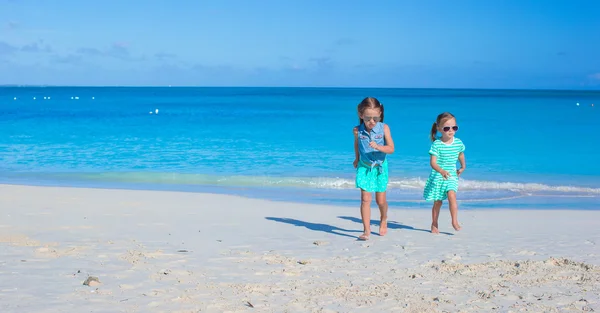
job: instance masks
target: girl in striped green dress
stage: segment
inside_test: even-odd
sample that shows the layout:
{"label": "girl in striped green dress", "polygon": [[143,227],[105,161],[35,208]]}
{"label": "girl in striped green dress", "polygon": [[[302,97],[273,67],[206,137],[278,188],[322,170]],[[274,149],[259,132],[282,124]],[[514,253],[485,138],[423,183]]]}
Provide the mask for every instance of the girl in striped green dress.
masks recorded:
{"label": "girl in striped green dress", "polygon": [[[461,228],[457,218],[458,208],[456,194],[458,190],[458,179],[466,167],[464,154],[465,146],[461,140],[454,135],[458,129],[455,117],[450,113],[446,112],[439,115],[432,127],[430,136],[432,141],[431,147],[429,151],[430,157],[431,172],[424,188],[424,198],[428,201],[433,201],[431,233],[439,233],[438,224],[439,213],[444,200],[448,199],[453,228],[458,232]],[[457,160],[460,164],[460,168],[456,168]],[[437,135],[438,131],[443,135],[438,138]]]}

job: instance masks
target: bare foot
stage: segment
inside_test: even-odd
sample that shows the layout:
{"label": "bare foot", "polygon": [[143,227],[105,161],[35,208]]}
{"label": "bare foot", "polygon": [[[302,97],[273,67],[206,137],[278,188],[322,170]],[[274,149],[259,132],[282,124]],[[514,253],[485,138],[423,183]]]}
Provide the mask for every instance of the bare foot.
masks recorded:
{"label": "bare foot", "polygon": [[434,234],[439,234],[438,224],[436,223],[432,223],[431,228],[431,232]]}
{"label": "bare foot", "polygon": [[365,241],[369,239],[370,234],[368,233],[363,233],[362,235],[358,237],[358,240]]}
{"label": "bare foot", "polygon": [[387,227],[387,217],[386,219],[382,219],[380,222],[379,232],[380,236],[385,236],[387,233],[388,228]]}
{"label": "bare foot", "polygon": [[458,221],[456,221],[452,222],[452,224],[453,228],[457,231],[460,231],[461,230],[461,226],[459,225]]}

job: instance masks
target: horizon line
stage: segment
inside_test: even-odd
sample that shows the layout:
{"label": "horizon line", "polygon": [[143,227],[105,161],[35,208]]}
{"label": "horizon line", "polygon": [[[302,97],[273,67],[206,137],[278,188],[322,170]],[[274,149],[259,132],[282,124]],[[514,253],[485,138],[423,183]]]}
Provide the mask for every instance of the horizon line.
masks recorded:
{"label": "horizon line", "polygon": [[0,84],[0,88],[12,87],[13,88],[45,88],[49,87],[54,88],[252,88],[256,89],[261,88],[299,89],[391,89],[414,90],[460,90],[503,91],[583,91],[600,92],[600,88],[594,89],[570,89],[566,88],[562,89],[552,88],[490,88],[464,87],[376,87],[354,86],[216,86],[172,85],[70,85],[20,84]]}

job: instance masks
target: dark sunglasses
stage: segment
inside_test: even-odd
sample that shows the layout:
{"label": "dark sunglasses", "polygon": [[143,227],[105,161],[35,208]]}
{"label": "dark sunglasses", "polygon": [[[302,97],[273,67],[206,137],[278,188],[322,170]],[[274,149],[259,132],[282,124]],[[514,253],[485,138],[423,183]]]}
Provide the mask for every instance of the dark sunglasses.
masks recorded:
{"label": "dark sunglasses", "polygon": [[459,127],[457,126],[451,126],[453,127],[445,126],[447,127],[443,127],[443,131],[446,132],[450,131],[450,129],[451,129],[456,132],[457,130],[458,132]]}
{"label": "dark sunglasses", "polygon": [[364,116],[363,119],[365,122],[369,122],[371,119],[375,121],[375,122],[379,122],[381,121],[381,117]]}

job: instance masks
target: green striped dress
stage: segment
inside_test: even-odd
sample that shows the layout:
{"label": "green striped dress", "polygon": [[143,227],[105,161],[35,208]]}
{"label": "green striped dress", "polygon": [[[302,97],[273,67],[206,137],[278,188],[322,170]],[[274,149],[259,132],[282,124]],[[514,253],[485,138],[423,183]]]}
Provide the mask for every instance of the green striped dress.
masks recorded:
{"label": "green striped dress", "polygon": [[447,171],[450,175],[449,179],[444,179],[443,176],[432,168],[428,179],[425,185],[423,197],[428,201],[438,201],[447,199],[447,192],[452,190],[456,192],[458,191],[458,180],[456,164],[460,153],[465,151],[465,146],[461,140],[455,137],[452,143],[448,144],[443,143],[439,138],[432,143],[429,154],[437,157],[437,164],[443,169]]}

